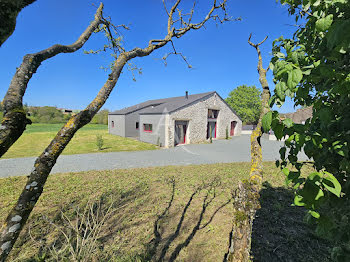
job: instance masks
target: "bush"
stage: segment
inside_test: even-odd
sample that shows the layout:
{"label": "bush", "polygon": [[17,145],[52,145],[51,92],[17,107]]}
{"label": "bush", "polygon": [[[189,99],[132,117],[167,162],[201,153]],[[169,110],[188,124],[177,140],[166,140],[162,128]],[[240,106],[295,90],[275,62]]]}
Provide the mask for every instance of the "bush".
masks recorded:
{"label": "bush", "polygon": [[103,145],[104,143],[102,135],[98,135],[100,134],[96,135],[96,144],[98,148],[98,150],[102,150]]}

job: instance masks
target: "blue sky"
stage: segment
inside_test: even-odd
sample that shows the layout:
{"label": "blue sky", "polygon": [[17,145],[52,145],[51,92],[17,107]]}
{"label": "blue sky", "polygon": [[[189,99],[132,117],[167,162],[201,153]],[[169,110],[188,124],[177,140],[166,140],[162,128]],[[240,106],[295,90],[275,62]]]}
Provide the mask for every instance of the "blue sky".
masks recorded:
{"label": "blue sky", "polygon": [[[189,32],[183,37],[174,41],[177,51],[183,53],[194,68],[189,69],[179,56],[169,56],[167,66],[160,60],[166,53],[171,51],[170,45],[158,50],[147,57],[139,58],[132,60],[143,71],[142,75],[136,75],[137,82],[133,81],[131,73],[125,69],[104,108],[115,110],[151,99],[185,95],[186,89],[191,94],[216,90],[224,98],[236,87],[243,84],[260,86],[257,71],[257,55],[255,49],[247,44],[248,34],[253,33],[253,42],[260,42],[267,34],[269,38],[261,47],[265,68],[271,57],[272,41],[280,36],[291,37],[295,29],[293,18],[288,16],[287,9],[274,0],[228,0],[228,12],[233,17],[241,17],[243,21],[231,22],[216,26],[214,22],[209,22],[205,29]],[[92,19],[99,2],[88,0],[39,0],[27,7],[18,16],[16,30],[0,49],[0,81],[1,85],[0,97],[4,96],[16,69],[20,64],[24,55],[37,52],[57,43],[64,44],[73,43],[84,30]],[[83,54],[83,50],[96,49],[106,43],[102,35],[94,34],[80,51],[70,54],[62,54],[43,62],[29,83],[24,102],[30,105],[41,106],[47,105],[75,109],[83,109],[95,96],[108,77],[108,73],[100,69],[101,66],[106,66],[113,60],[108,54],[90,55]],[[130,26],[130,31],[123,31],[124,43],[127,49],[146,46],[150,39],[158,39],[165,36],[167,19],[161,0],[106,0],[104,10],[105,16],[110,16],[115,24],[125,24]],[[196,8],[197,20],[204,16],[211,4],[211,0],[200,0]],[[292,102],[288,101],[279,111],[284,112],[294,111]],[[268,78],[270,88],[274,88],[270,71]],[[184,12],[191,0],[183,0]],[[169,6],[175,0],[167,0]]]}

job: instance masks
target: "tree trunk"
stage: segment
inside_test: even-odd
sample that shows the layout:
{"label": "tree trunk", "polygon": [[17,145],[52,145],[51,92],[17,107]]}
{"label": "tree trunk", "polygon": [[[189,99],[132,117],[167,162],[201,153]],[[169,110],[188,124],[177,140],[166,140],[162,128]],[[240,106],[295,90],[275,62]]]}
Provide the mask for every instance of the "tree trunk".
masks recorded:
{"label": "tree trunk", "polygon": [[259,80],[263,89],[263,92],[261,96],[262,109],[257,126],[253,131],[251,135],[251,167],[248,181],[247,179],[239,182],[238,187],[235,192],[234,205],[234,218],[232,230],[230,234],[230,238],[229,249],[225,256],[225,260],[229,262],[246,262],[250,261],[251,236],[253,223],[257,209],[260,208],[259,197],[260,197],[259,193],[263,177],[262,152],[261,142],[262,130],[262,117],[270,110],[268,103],[270,96],[269,87],[266,78],[266,74],[268,70],[263,68],[261,55],[259,47],[267,38],[267,36],[260,44],[254,44],[250,42],[251,34],[248,41],[250,45],[256,48],[258,55],[258,66]]}

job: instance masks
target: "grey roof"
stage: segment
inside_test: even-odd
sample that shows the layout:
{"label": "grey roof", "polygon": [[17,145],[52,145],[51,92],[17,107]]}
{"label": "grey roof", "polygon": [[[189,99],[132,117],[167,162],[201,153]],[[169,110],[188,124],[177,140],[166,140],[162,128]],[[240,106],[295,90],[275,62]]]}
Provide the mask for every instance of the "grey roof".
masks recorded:
{"label": "grey roof", "polygon": [[196,101],[207,97],[212,95],[217,92],[213,91],[212,92],[200,93],[201,94],[188,95],[188,99],[184,96],[176,97],[161,99],[151,100],[129,107],[109,113],[111,115],[124,115],[132,113],[138,111],[139,114],[156,114],[169,113],[186,106]]}
{"label": "grey roof", "polygon": [[242,130],[246,130],[244,131],[249,130],[254,130],[254,128],[258,125],[243,125],[242,128]]}

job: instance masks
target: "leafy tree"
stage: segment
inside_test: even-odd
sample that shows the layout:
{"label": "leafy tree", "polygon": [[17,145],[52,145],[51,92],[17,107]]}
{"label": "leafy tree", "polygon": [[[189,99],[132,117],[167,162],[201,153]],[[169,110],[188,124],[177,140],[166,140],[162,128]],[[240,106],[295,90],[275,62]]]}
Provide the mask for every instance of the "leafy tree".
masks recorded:
{"label": "leafy tree", "polygon": [[95,124],[99,124],[108,125],[108,116],[109,110],[105,110],[107,109],[103,110],[102,110],[97,113],[93,118],[90,123]]}
{"label": "leafy tree", "polygon": [[[276,164],[280,165],[287,181],[292,183],[296,191],[294,203],[299,206],[304,206],[309,209],[308,220],[317,222],[317,233],[330,238],[337,244],[332,253],[332,259],[340,261],[350,261],[350,255],[350,192],[350,163],[349,159],[350,127],[350,29],[350,8],[348,0],[281,0],[281,4],[287,4],[289,13],[295,17],[296,23],[300,18],[306,23],[299,26],[292,39],[279,38],[274,41],[271,65],[273,71],[275,86],[274,95],[270,101],[271,105],[275,104],[281,106],[287,97],[291,97],[296,105],[304,106],[313,106],[313,117],[303,125],[294,123],[289,119],[280,121],[277,111],[267,113],[263,120],[263,127],[267,131],[271,126],[278,138],[288,135],[289,137],[285,142],[285,147],[280,150],[281,161]],[[305,178],[300,176],[300,169],[307,164],[311,165],[316,170]],[[298,162],[298,153],[302,151],[314,162]],[[292,165],[293,169],[287,167],[288,162]]]}
{"label": "leafy tree", "polygon": [[261,110],[261,91],[254,86],[249,86],[243,85],[239,86],[229,93],[229,96],[225,100],[233,109],[239,116],[245,124],[256,124],[259,118]]}

